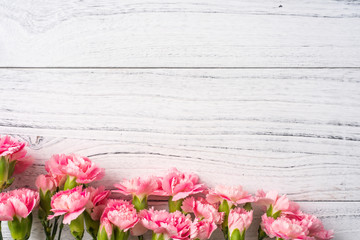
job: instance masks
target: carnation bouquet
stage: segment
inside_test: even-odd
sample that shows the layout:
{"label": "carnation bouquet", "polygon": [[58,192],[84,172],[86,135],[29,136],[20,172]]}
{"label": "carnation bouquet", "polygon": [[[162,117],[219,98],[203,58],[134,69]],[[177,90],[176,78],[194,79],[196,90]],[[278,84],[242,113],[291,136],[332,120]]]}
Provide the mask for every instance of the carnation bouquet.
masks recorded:
{"label": "carnation bouquet", "polygon": [[[115,184],[116,190],[110,191],[101,186],[96,188],[90,185],[93,181],[100,180],[104,175],[104,169],[100,168],[88,158],[74,154],[54,154],[45,164],[46,174],[38,176],[35,184],[39,190],[34,190],[23,188],[10,191],[5,190],[15,181],[13,175],[21,173],[33,162],[27,151],[25,144],[9,136],[1,136],[0,141],[0,221],[7,221],[12,238],[16,240],[25,240],[30,238],[34,210],[38,207],[38,216],[44,229],[44,239],[49,240],[61,239],[61,234],[64,227],[68,227],[74,239],[81,240],[86,230],[94,240],[127,240],[131,235],[143,240],[145,232],[150,232],[153,240],[166,240],[170,239],[183,240],[208,240],[217,228],[221,229],[225,240],[245,240],[246,232],[253,223],[253,207],[257,206],[262,209],[263,213],[258,231],[258,240],[268,239],[285,240],[295,239],[316,240],[323,240],[332,239],[333,231],[326,230],[320,220],[315,216],[302,212],[298,204],[288,199],[286,195],[280,195],[275,191],[266,192],[259,190],[255,195],[251,195],[240,186],[226,186],[220,185],[208,189],[195,173],[185,173],[173,168],[163,175],[138,177]],[[149,196],[162,196],[168,198],[168,209],[159,210],[148,206]],[[124,196],[130,196],[132,200],[110,198],[111,192],[117,192]],[[2,236],[0,230],[0,240]]]}

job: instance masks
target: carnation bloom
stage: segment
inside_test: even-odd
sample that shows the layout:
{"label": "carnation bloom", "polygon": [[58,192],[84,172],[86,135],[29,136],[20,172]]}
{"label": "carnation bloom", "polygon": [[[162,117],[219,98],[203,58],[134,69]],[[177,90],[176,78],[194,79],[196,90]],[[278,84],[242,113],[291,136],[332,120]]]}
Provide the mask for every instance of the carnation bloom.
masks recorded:
{"label": "carnation bloom", "polygon": [[86,211],[90,214],[91,218],[91,219],[96,221],[100,220],[102,213],[106,206],[107,200],[110,194],[110,191],[104,190],[104,186],[97,187],[99,188],[88,187],[85,191],[89,193],[89,200],[86,205]]}
{"label": "carnation bloom", "polygon": [[262,217],[262,219],[261,226],[265,233],[271,238],[277,237],[285,240],[296,239],[310,239],[307,237],[308,231],[307,227],[302,224],[301,221],[294,219],[290,219],[285,216],[282,216],[276,219],[269,217],[265,214]]}
{"label": "carnation bloom", "polygon": [[115,184],[114,186],[119,189],[115,191],[121,193],[125,195],[129,195],[136,196],[140,199],[144,199],[143,198],[153,194],[158,190],[159,186],[157,177],[151,176],[147,177],[143,177],[145,178],[137,177],[129,180],[125,180],[120,184]]}
{"label": "carnation bloom", "polygon": [[11,204],[8,200],[10,196],[7,192],[3,192],[1,193],[0,194],[0,221],[11,221],[13,217],[14,213],[14,210]]}
{"label": "carnation bloom", "polygon": [[191,229],[190,238],[193,239],[205,240],[210,238],[213,232],[216,230],[217,226],[213,221],[205,220],[198,221],[200,220],[196,218],[193,223],[191,227]]}
{"label": "carnation bloom", "polygon": [[13,210],[9,209],[9,212],[12,212],[11,220],[14,217],[21,218],[19,219],[28,217],[31,212],[32,212],[34,208],[38,206],[40,198],[39,197],[39,192],[24,188],[20,188],[22,189],[17,189],[9,192],[8,194],[8,198],[7,200],[10,204]]}
{"label": "carnation bloom", "polygon": [[73,154],[68,155],[62,154],[52,155],[51,159],[46,162],[46,169],[51,175],[60,177],[61,180],[65,176],[75,177],[78,184],[85,184],[101,179],[104,175],[104,170],[96,166],[89,158],[80,156]]}
{"label": "carnation bloom", "polygon": [[203,198],[198,198],[196,201],[194,197],[189,197],[184,200],[182,204],[182,210],[187,213],[194,213],[195,217],[202,219],[204,218],[205,219],[215,223],[216,224],[221,224],[223,220],[224,216],[224,212],[218,212],[218,210],[214,205],[210,204]]}
{"label": "carnation bloom", "polygon": [[232,234],[234,230],[238,229],[241,234],[247,229],[248,229],[252,222],[253,218],[253,211],[246,211],[245,209],[241,208],[236,208],[230,210],[228,218],[228,224],[230,236]]}
{"label": "carnation bloom", "polygon": [[171,168],[168,174],[163,177],[161,181],[162,195],[168,196],[172,196],[172,201],[177,201],[185,198],[190,195],[199,193],[204,192],[205,188],[204,184],[200,184],[198,176],[192,173],[184,173],[180,172],[175,168]]}
{"label": "carnation bloom", "polygon": [[52,219],[56,216],[64,215],[63,224],[70,224],[70,222],[78,217],[85,209],[85,207],[89,199],[90,194],[84,190],[82,190],[82,185],[77,187],[69,190],[59,192],[54,195],[51,200],[51,205],[52,209],[51,210],[54,214],[49,216],[48,219]]}
{"label": "carnation bloom", "polygon": [[284,214],[297,214],[299,211],[299,205],[296,203],[289,200],[286,195],[279,196],[277,191],[271,191],[267,193],[266,194],[263,190],[259,190],[256,194],[256,204],[262,206],[267,209],[271,206],[272,206],[272,214],[274,214],[279,211]]}
{"label": "carnation bloom", "polygon": [[325,230],[323,225],[320,219],[313,215],[307,214],[300,212],[302,213],[300,213],[296,215],[289,215],[288,217],[291,219],[296,219],[300,221],[302,225],[306,227],[308,231],[308,236],[311,237],[315,238],[317,240],[325,240],[332,239],[333,237],[333,231],[331,230]]}
{"label": "carnation bloom", "polygon": [[129,230],[130,228],[134,227],[136,223],[140,220],[137,214],[137,212],[133,205],[127,201],[121,200],[112,200],[110,201],[109,201],[106,207],[107,217],[110,222],[121,230],[125,232]]}
{"label": "carnation bloom", "polygon": [[8,161],[12,162],[13,161],[17,161],[15,167],[14,173],[19,173],[23,172],[26,168],[32,164],[33,160],[30,156],[27,155],[27,152],[25,148],[26,144],[27,143],[21,142],[10,136],[6,135],[7,136],[0,136],[0,157],[5,157]]}
{"label": "carnation bloom", "polygon": [[228,201],[229,206],[241,204],[249,202],[253,202],[255,200],[253,196],[249,195],[247,191],[243,190],[242,186],[227,186],[219,185],[214,188],[215,189],[210,189],[209,193],[207,194],[206,198],[208,202],[213,204],[216,203],[220,203],[224,200]]}
{"label": "carnation bloom", "polygon": [[52,192],[56,190],[56,184],[54,179],[49,175],[39,175],[37,178],[35,183],[36,187],[44,193],[48,191]]}
{"label": "carnation bloom", "polygon": [[156,234],[162,234],[165,240],[172,239],[189,239],[190,233],[192,222],[190,219],[190,215],[185,216],[181,212],[177,211],[170,213],[164,210],[158,211],[152,208],[149,210],[142,210],[140,213],[141,221],[144,227],[152,231]]}

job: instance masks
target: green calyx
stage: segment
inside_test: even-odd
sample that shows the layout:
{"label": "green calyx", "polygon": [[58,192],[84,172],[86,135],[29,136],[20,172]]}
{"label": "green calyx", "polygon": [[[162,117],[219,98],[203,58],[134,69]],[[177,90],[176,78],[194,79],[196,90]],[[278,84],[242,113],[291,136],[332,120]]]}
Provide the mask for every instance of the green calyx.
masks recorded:
{"label": "green calyx", "polygon": [[79,185],[76,181],[76,178],[72,176],[67,176],[66,182],[65,182],[64,186],[64,190],[67,190],[72,189],[78,186]]}
{"label": "green calyx", "polygon": [[165,238],[163,234],[159,234],[153,233],[152,238],[152,240],[165,240]]}
{"label": "green calyx", "polygon": [[13,217],[15,218],[11,221],[8,221],[8,225],[11,235],[14,240],[25,240],[29,239],[31,231],[32,225],[32,213],[31,213],[25,218],[21,218]]}
{"label": "green calyx", "polygon": [[133,204],[135,209],[139,212],[140,210],[147,209],[148,207],[147,196],[146,196],[142,198],[137,197],[139,196],[134,195],[133,197],[132,204]]}
{"label": "green calyx", "polygon": [[247,229],[245,229],[240,233],[239,229],[235,229],[232,233],[229,233],[229,240],[245,240],[245,230]]}
{"label": "green calyx", "polygon": [[91,218],[90,214],[86,211],[83,212],[84,216],[86,228],[86,231],[91,235],[93,239],[95,239],[97,238],[100,222],[101,221],[96,221]]}
{"label": "green calyx", "polygon": [[230,210],[229,204],[228,204],[227,200],[223,200],[219,206],[218,211],[224,213],[224,220],[222,224],[222,229],[225,239],[229,238],[228,237],[228,217]]}
{"label": "green calyx", "polygon": [[14,179],[15,178],[11,178],[14,171],[15,170],[16,160],[12,161],[9,161],[9,159],[3,156],[0,159],[0,191],[2,191],[7,188],[13,183]]}
{"label": "green calyx", "polygon": [[269,208],[268,208],[266,213],[268,217],[273,217],[271,218],[277,219],[281,214],[281,210],[277,211],[278,212],[273,213],[273,207],[271,204]]}
{"label": "green calyx", "polygon": [[109,238],[107,233],[104,226],[103,228],[102,226],[101,230],[100,228],[97,236],[97,240],[115,240],[114,234],[112,232],[110,237],[111,238]]}
{"label": "green calyx", "polygon": [[170,197],[168,201],[169,211],[172,212],[178,211],[182,211],[181,207],[182,205],[182,203],[184,199],[181,199],[176,201],[172,201],[173,197]]}
{"label": "green calyx", "polygon": [[258,240],[262,240],[268,237],[266,233],[265,233],[261,227],[262,226],[259,226],[258,231]]}
{"label": "green calyx", "polygon": [[[40,198],[39,218],[42,220],[46,220],[48,215],[51,213],[51,198],[53,194],[53,193],[49,191],[49,190],[44,193],[40,188],[39,192]],[[40,218],[40,211],[41,209],[43,213],[43,217]]]}
{"label": "green calyx", "polygon": [[117,227],[116,227],[114,231],[115,240],[126,240],[128,239],[130,234],[130,230],[126,231],[126,232],[122,230]]}
{"label": "green calyx", "polygon": [[74,236],[76,240],[81,240],[83,238],[84,232],[84,218],[83,213],[76,218],[77,219],[72,220],[69,227],[70,227],[70,231],[73,236]]}

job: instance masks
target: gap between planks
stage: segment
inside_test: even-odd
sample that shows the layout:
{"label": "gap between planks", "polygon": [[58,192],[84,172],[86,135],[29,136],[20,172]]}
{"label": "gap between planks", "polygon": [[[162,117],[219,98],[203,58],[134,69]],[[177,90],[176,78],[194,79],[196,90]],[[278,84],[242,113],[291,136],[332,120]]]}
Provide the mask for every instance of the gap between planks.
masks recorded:
{"label": "gap between planks", "polygon": [[153,67],[149,66],[137,67],[114,67],[116,66],[110,67],[71,67],[69,66],[55,67],[8,67],[0,66],[0,70],[13,69],[35,69],[33,70],[40,69],[38,70],[47,69],[52,69],[56,70],[60,69],[67,69],[71,70],[72,69],[76,70],[81,69],[120,69],[118,70],[125,69],[123,70],[130,69],[135,69],[133,70],[140,69],[167,69],[182,70],[200,69],[198,70],[207,69],[217,69],[221,70],[222,69],[226,70],[231,69],[240,69],[238,70],[245,69],[299,69],[352,69],[360,69],[360,65],[359,67],[346,67],[342,66],[332,67],[254,67],[234,67],[236,66],[230,67],[180,67],[182,66],[176,67]]}

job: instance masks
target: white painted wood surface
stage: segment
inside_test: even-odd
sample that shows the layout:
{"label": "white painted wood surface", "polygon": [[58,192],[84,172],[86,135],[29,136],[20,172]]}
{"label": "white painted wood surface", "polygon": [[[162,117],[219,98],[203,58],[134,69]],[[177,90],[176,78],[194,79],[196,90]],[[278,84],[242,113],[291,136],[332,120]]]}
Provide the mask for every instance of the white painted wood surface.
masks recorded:
{"label": "white painted wood surface", "polygon": [[[34,187],[35,176],[44,171],[44,162],[54,153],[66,153],[75,152],[89,157],[106,169],[107,175],[99,184],[105,184],[108,188],[125,177],[161,172],[173,166],[185,171],[194,171],[210,186],[220,183],[244,185],[253,194],[257,188],[277,189],[300,203],[304,210],[322,217],[326,227],[335,229],[335,239],[352,239],[359,235],[360,211],[360,1],[311,0],[273,1],[198,0],[166,1],[154,0],[92,1],[0,0],[0,134],[10,134],[28,142],[37,162],[14,182],[14,187]],[[32,239],[43,239],[40,224],[35,220]],[[4,239],[10,239],[7,227],[3,225]],[[255,230],[251,228],[247,239],[255,239]],[[67,231],[62,239],[71,239]],[[213,239],[222,239],[218,232]]]}
{"label": "white painted wood surface", "polygon": [[360,62],[360,6],[357,1],[311,0],[247,0],[243,1],[233,0],[184,0],[180,1],[170,0],[121,0],[62,1],[30,0],[0,0],[0,66],[75,67],[184,67],[241,67],[245,66],[258,67],[300,67],[358,67]]}

